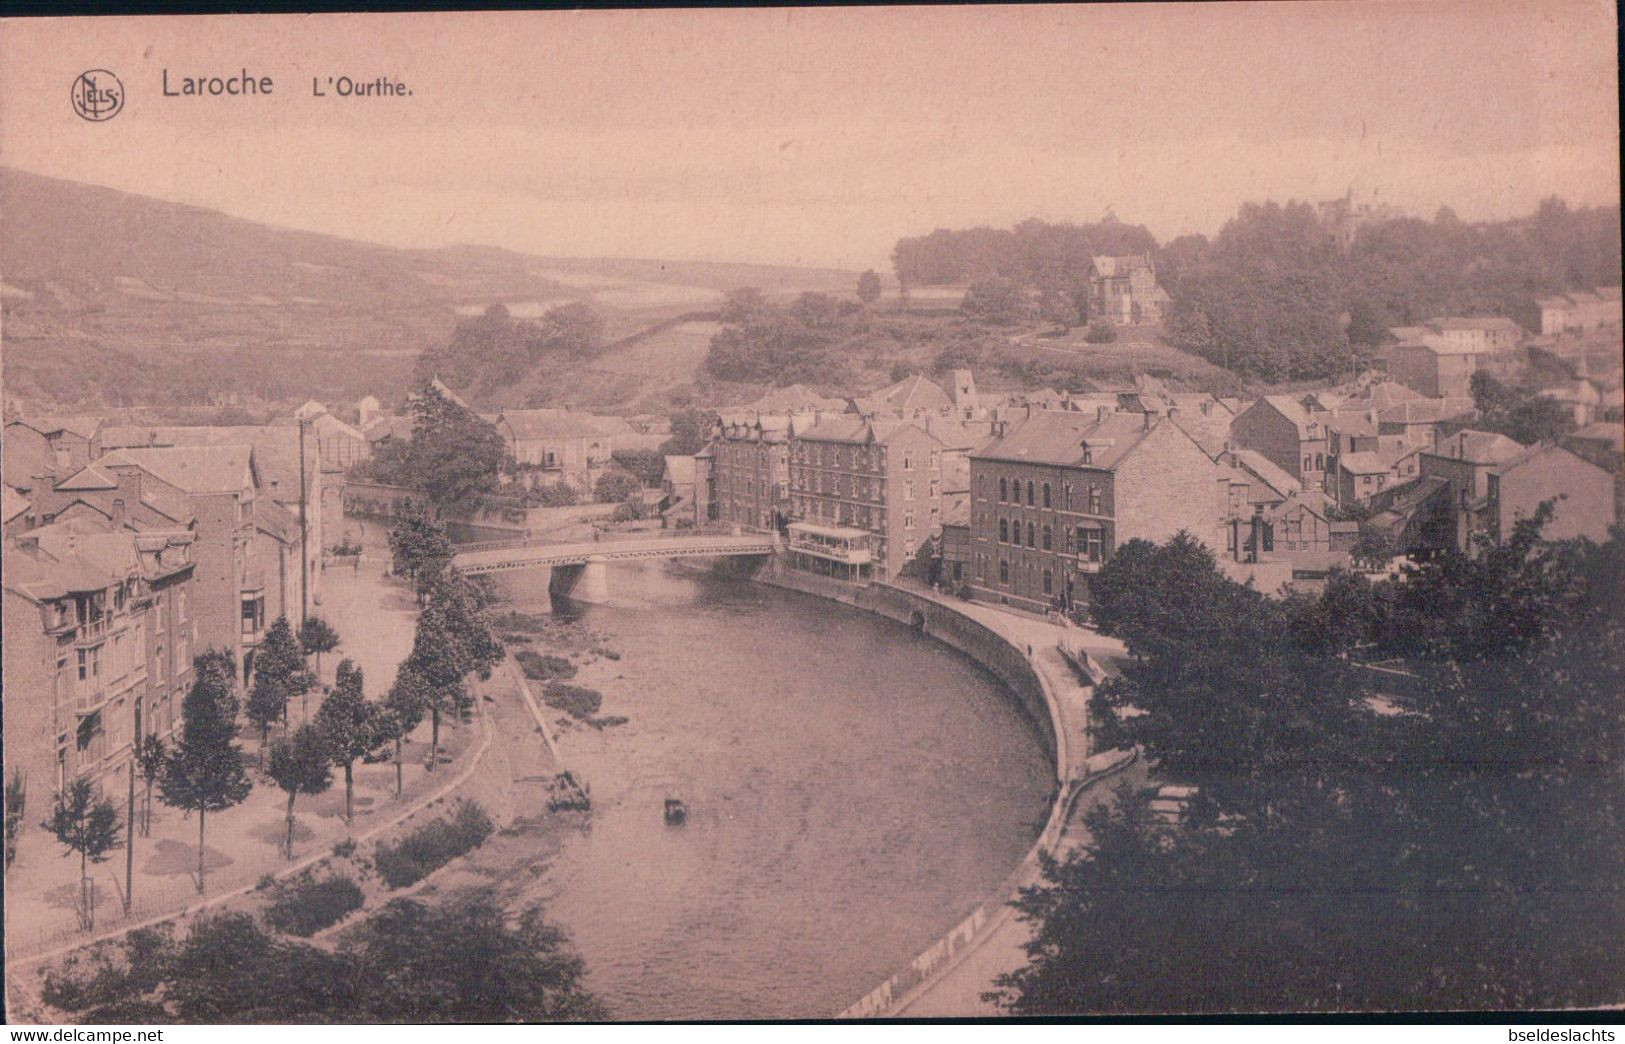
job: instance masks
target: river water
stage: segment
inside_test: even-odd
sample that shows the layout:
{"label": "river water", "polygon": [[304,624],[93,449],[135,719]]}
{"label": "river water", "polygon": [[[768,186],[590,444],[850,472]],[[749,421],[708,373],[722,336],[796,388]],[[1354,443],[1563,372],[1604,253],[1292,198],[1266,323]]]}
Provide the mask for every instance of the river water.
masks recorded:
{"label": "river water", "polygon": [[[904,966],[993,892],[1026,852],[1042,825],[1052,787],[1052,766],[1034,731],[994,678],[966,658],[897,624],[808,596],[655,564],[611,568],[609,605],[567,607],[622,657],[593,664],[577,680],[604,692],[603,715],[625,715],[630,723],[606,730],[573,729],[559,740],[564,764],[590,784],[594,805],[589,828],[567,837],[531,893],[569,934],[588,966],[588,985],[619,1019],[830,1017]],[[516,609],[546,610],[546,572],[507,582]],[[667,795],[684,798],[691,812],[686,826],[666,827],[661,810]]]}

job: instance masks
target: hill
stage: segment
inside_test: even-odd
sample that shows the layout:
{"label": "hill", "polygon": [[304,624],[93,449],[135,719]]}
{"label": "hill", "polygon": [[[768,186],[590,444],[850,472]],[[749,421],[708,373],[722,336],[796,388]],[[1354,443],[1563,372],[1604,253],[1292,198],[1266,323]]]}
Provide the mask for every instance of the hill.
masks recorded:
{"label": "hill", "polygon": [[[422,350],[447,342],[458,320],[502,301],[516,317],[535,316],[558,304],[585,301],[603,318],[606,336],[617,342],[684,313],[715,306],[724,291],[749,283],[782,291],[850,288],[856,274],[829,270],[660,260],[541,258],[483,245],[408,250],[263,225],[202,208],[0,168],[0,305],[2,309],[6,398],[40,406],[258,404],[314,397],[351,398],[367,393],[389,396],[403,389]],[[638,383],[620,398],[641,399],[648,377],[621,371]]]}

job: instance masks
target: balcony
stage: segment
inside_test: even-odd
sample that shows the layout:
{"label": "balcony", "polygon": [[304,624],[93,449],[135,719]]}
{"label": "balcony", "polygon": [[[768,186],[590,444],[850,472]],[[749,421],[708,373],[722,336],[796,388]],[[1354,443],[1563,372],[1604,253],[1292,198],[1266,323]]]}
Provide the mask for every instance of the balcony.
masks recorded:
{"label": "balcony", "polygon": [[1085,554],[1074,554],[1073,558],[1076,571],[1080,573],[1093,574],[1099,572],[1104,564],[1099,557],[1091,557]]}
{"label": "balcony", "polygon": [[820,526],[808,523],[794,523],[789,526],[787,546],[790,551],[803,553],[830,561],[853,566],[870,564],[873,558],[869,545],[871,533],[860,529]]}

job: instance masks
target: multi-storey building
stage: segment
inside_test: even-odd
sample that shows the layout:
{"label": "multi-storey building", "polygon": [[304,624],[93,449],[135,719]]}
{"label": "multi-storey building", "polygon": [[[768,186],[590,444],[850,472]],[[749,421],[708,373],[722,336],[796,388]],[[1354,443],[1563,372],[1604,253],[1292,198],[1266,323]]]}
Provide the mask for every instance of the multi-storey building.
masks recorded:
{"label": "multi-storey building", "polygon": [[1303,489],[1319,490],[1324,488],[1329,448],[1328,415],[1321,411],[1312,411],[1299,400],[1287,395],[1272,395],[1261,398],[1233,418],[1230,424],[1230,440],[1236,448],[1255,451],[1293,477]]}
{"label": "multi-storey building", "polygon": [[[747,417],[737,415],[720,421],[711,443],[695,462],[705,475],[696,474],[697,496],[703,497],[707,520],[763,529],[779,529],[789,512],[790,442],[797,425],[812,426],[817,415],[765,414]],[[703,494],[697,490],[703,484]]]}
{"label": "multi-storey building", "polygon": [[95,517],[135,531],[168,530],[182,520],[194,532],[195,591],[198,651],[215,648],[232,652],[246,682],[252,670],[253,656],[271,619],[286,614],[297,629],[300,621],[300,541],[297,522],[265,493],[253,449],[247,445],[115,449],[60,484],[37,507],[43,520]]}
{"label": "multi-storey building", "polygon": [[[262,425],[139,427],[109,427],[102,438],[108,451],[120,447],[132,449],[250,447],[264,500],[281,508],[280,512],[267,507],[259,520],[264,527],[276,523],[266,534],[285,543],[276,558],[276,568],[292,577],[279,596],[297,628],[300,608],[321,604],[321,554],[325,538],[323,505],[338,499],[331,495],[324,502],[322,472],[324,465],[317,426],[306,424],[301,441],[300,427],[293,422]],[[289,552],[295,560],[286,562]]]}
{"label": "multi-storey building", "polygon": [[8,543],[4,553],[4,727],[7,767],[19,769],[30,791],[45,795],[78,778],[100,779],[124,764],[135,736],[148,732],[167,736],[179,721],[179,708],[190,679],[196,622],[190,600],[193,569],[190,533],[93,532],[85,524],[59,523],[30,531]]}
{"label": "multi-storey building", "polygon": [[53,479],[60,479],[83,467],[103,451],[101,418],[89,416],[14,418],[5,424],[1,467],[4,471],[6,484],[23,490],[36,490],[50,485]]}
{"label": "multi-storey building", "polygon": [[1037,611],[1083,603],[1088,599],[1087,582],[1123,542],[1137,537],[1159,542],[1183,530],[1212,545],[1222,511],[1220,492],[1221,469],[1179,425],[1150,413],[1082,414],[1058,411],[1038,411],[972,454],[972,589],[977,598]]}
{"label": "multi-storey building", "polygon": [[789,459],[789,491],[792,514],[799,521],[864,530],[873,535],[870,545],[877,577],[893,577],[940,527],[943,507],[943,472],[946,444],[921,424],[905,420],[848,414],[824,419],[793,434]]}
{"label": "multi-storey building", "polygon": [[1154,264],[1148,255],[1094,256],[1089,278],[1088,311],[1090,320],[1104,319],[1118,325],[1162,321],[1169,297],[1158,283]]}

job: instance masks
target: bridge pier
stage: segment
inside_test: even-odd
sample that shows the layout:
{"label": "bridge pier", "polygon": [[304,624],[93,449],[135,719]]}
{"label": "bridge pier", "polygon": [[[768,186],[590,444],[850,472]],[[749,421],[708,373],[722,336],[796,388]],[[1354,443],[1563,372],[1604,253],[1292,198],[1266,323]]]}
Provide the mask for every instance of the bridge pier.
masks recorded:
{"label": "bridge pier", "polygon": [[567,597],[575,601],[591,604],[603,604],[609,601],[607,574],[607,563],[601,559],[590,559],[584,563],[553,566],[549,584],[550,595]]}

